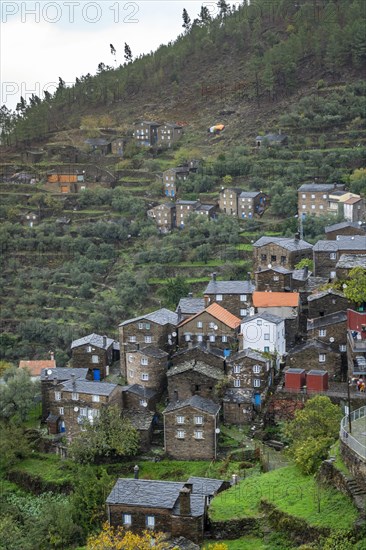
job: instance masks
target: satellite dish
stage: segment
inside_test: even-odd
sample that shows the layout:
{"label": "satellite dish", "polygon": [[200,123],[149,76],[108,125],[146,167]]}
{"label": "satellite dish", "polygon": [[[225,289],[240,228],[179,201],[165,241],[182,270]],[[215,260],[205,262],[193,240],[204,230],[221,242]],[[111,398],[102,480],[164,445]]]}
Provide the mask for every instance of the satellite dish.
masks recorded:
{"label": "satellite dish", "polygon": [[147,407],[147,403],[145,400],[142,404],[142,406],[146,408]]}
{"label": "satellite dish", "polygon": [[76,412],[80,411],[79,410],[79,409],[76,405],[74,408],[75,413]]}
{"label": "satellite dish", "polygon": [[333,338],[335,337],[330,337],[329,340],[332,344],[333,343],[335,339]]}
{"label": "satellite dish", "polygon": [[172,337],[176,337],[177,335],[177,333],[176,332],[172,332]]}
{"label": "satellite dish", "polygon": [[344,283],[342,286],[343,289],[346,289],[347,288],[347,284]]}
{"label": "satellite dish", "polygon": [[220,429],[218,428],[216,428],[215,431],[216,434],[219,434],[220,433]]}
{"label": "satellite dish", "polygon": [[272,268],[272,264],[268,264],[268,269],[271,269]]}
{"label": "satellite dish", "polygon": [[52,369],[48,369],[47,371],[47,375],[51,375],[52,373]]}
{"label": "satellite dish", "polygon": [[215,329],[213,330],[218,330],[218,326],[216,325],[215,324],[213,328]]}

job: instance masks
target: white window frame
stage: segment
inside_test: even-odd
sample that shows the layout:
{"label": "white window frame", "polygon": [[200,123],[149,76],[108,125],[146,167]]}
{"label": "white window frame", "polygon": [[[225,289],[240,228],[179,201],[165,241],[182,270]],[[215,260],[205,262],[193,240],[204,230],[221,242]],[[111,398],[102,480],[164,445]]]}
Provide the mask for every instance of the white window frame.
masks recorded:
{"label": "white window frame", "polygon": [[136,336],[131,335],[133,336],[129,336],[129,342],[132,343],[136,343]]}
{"label": "white window frame", "polygon": [[194,437],[196,440],[200,440],[204,439],[203,436],[203,430],[194,430]]}
{"label": "white window frame", "polygon": [[233,368],[233,374],[240,374],[241,372],[241,366],[239,365],[234,365]]}
{"label": "white window frame", "polygon": [[247,315],[247,309],[240,309],[240,316],[242,317],[246,317]]}
{"label": "white window frame", "polygon": [[254,365],[252,369],[254,374],[259,374],[261,371],[261,366],[259,365]]}
{"label": "white window frame", "polygon": [[127,513],[122,513],[122,524],[126,526],[127,524],[128,526],[132,525],[132,515]]}
{"label": "white window frame", "polygon": [[149,379],[149,374],[147,373],[141,373],[141,380],[144,381],[148,381]]}
{"label": "white window frame", "polygon": [[221,294],[216,294],[216,301],[222,301],[223,299],[223,295]]}
{"label": "white window frame", "polygon": [[140,322],[138,323],[138,327],[140,330],[144,329],[144,323]]}
{"label": "white window frame", "polygon": [[96,395],[92,395],[92,402],[99,403],[100,401],[100,395],[94,394]]}
{"label": "white window frame", "polygon": [[339,347],[340,352],[346,352],[347,350],[347,346],[345,344],[341,344]]}
{"label": "white window frame", "polygon": [[237,388],[241,387],[241,380],[239,379],[234,379],[234,387]]}
{"label": "white window frame", "polygon": [[181,425],[185,423],[185,417],[181,415],[177,415],[176,418],[176,423]]}
{"label": "white window frame", "polygon": [[150,335],[145,335],[144,340],[145,343],[152,343],[152,336]]}
{"label": "white window frame", "polygon": [[99,356],[94,354],[93,356],[92,354],[92,363],[95,364],[99,364],[100,361]]}
{"label": "white window frame", "polygon": [[223,343],[227,343],[228,341],[228,337],[226,335],[222,335],[221,339]]}
{"label": "white window frame", "polygon": [[209,335],[209,341],[213,343],[215,342],[215,335]]}
{"label": "white window frame", "polygon": [[247,294],[241,294],[240,297],[240,301],[245,302],[247,302],[248,297]]}
{"label": "white window frame", "polygon": [[77,392],[72,392],[71,399],[75,401],[78,401],[79,399],[79,393]]}
{"label": "white window frame", "polygon": [[141,357],[141,362],[140,360],[141,365],[145,366],[148,365],[148,358],[146,357]]}
{"label": "white window frame", "polygon": [[336,260],[337,256],[338,255],[334,252],[331,252],[330,255],[330,259],[332,260]]}
{"label": "white window frame", "polygon": [[59,391],[55,391],[55,400],[57,401],[61,401],[61,392]]}
{"label": "white window frame", "polygon": [[178,429],[176,433],[176,438],[179,439],[184,439],[185,437],[185,431],[183,430]]}
{"label": "white window frame", "polygon": [[64,414],[64,407],[60,407],[59,410],[59,415],[63,416]]}
{"label": "white window frame", "polygon": [[327,332],[326,329],[319,329],[318,333],[319,337],[325,337]]}
{"label": "white window frame", "polygon": [[88,345],[86,349],[87,352],[90,353],[92,352],[92,346],[90,345]]}
{"label": "white window frame", "polygon": [[197,342],[203,342],[203,336],[202,334],[198,334],[197,337]]}
{"label": "white window frame", "polygon": [[147,515],[146,518],[146,527],[149,529],[154,529],[155,527],[155,516],[153,515]]}
{"label": "white window frame", "polygon": [[197,425],[203,425],[203,416],[199,415],[195,415],[197,416],[194,416],[194,424]]}
{"label": "white window frame", "polygon": [[319,362],[321,363],[325,363],[326,361],[326,355],[325,353],[321,353],[320,355],[319,353]]}
{"label": "white window frame", "polygon": [[258,388],[259,388],[261,384],[261,380],[258,378],[254,378],[253,381],[253,387]]}

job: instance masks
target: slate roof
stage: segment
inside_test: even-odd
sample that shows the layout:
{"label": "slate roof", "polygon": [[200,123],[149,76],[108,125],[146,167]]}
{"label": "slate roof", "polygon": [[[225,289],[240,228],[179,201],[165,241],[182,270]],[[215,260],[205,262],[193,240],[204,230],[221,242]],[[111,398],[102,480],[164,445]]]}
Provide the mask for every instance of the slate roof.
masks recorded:
{"label": "slate roof", "polygon": [[253,293],[253,303],[254,307],[298,307],[299,303],[299,294],[294,292],[259,292],[257,291]]}
{"label": "slate roof", "polygon": [[347,321],[347,313],[343,311],[333,313],[329,314],[316,318],[307,320],[307,331],[323,327],[330,326]]}
{"label": "slate roof", "polygon": [[196,210],[197,212],[201,211],[205,211],[208,212],[216,207],[212,204],[201,204],[201,206],[200,204]]}
{"label": "slate roof", "polygon": [[127,320],[119,324],[119,326],[124,326],[137,321],[144,320],[150,321],[163,326],[167,324],[177,325],[178,321],[178,317],[176,313],[169,310],[165,308],[160,309],[155,311],[151,313]]}
{"label": "slate roof", "polygon": [[213,355],[222,359],[224,359],[224,352],[222,349],[210,346],[209,350],[207,347],[204,343],[196,343],[196,344],[191,347],[193,348],[185,348],[181,349],[175,353],[172,357],[174,360],[174,357],[180,356],[192,351],[193,350],[197,349],[208,355]]}
{"label": "slate roof", "polygon": [[247,191],[242,191],[239,197],[240,198],[254,198],[260,194],[262,194],[258,191],[251,192]]}
{"label": "slate roof", "polygon": [[339,223],[333,224],[325,227],[324,231],[327,235],[327,233],[351,227],[358,229],[360,229],[359,223],[355,222],[341,222]]}
{"label": "slate roof", "polygon": [[324,370],[315,369],[308,371],[307,375],[313,375],[324,376],[324,374],[327,374],[327,371]]}
{"label": "slate roof", "polygon": [[163,412],[163,414],[186,407],[191,407],[209,413],[207,414],[216,415],[220,409],[220,405],[216,404],[212,400],[198,396],[199,395],[195,395],[183,401],[177,401],[170,403],[167,407]]}
{"label": "slate roof", "polygon": [[175,204],[180,205],[196,205],[200,204],[200,201],[196,200],[179,200],[175,202],[177,203]]}
{"label": "slate roof", "polygon": [[157,126],[161,126],[161,124],[153,121],[140,120],[136,122],[135,121],[134,125],[139,125],[143,124]]}
{"label": "slate roof", "polygon": [[366,268],[366,254],[342,254],[339,259],[336,265],[336,268],[350,269],[358,266]]}
{"label": "slate roof", "polygon": [[230,188],[227,188],[221,189],[220,194],[226,192],[233,192],[239,195],[244,191],[240,188],[228,187]]}
{"label": "slate roof", "polygon": [[213,496],[223,485],[229,483],[222,480],[215,479],[211,478],[199,477],[191,476],[187,481],[187,483],[191,483],[193,485],[192,490],[192,494],[199,494],[207,496]]}
{"label": "slate roof", "polygon": [[153,346],[146,346],[148,347],[140,348],[141,349],[135,351],[135,353],[140,353],[147,356],[157,358],[163,358],[168,357],[168,353],[160,349]]}
{"label": "slate roof", "polygon": [[[281,237],[275,237],[263,236],[256,241],[253,245],[253,247],[260,247],[265,246],[269,244],[276,244],[281,247],[289,251],[312,249],[314,247],[309,243],[300,239]],[[330,242],[329,240],[325,242]]]}
{"label": "slate roof", "polygon": [[339,235],[335,241],[327,240],[321,240],[317,242],[314,246],[313,250],[315,251],[328,252],[326,251],[332,252],[346,250],[355,250],[366,251],[366,236],[362,235],[347,236],[343,236]]}
{"label": "slate roof", "polygon": [[[53,380],[55,378],[59,381],[65,381],[70,379],[74,376],[81,379],[86,379],[89,369],[87,368],[65,368],[58,367],[51,369],[43,369],[41,373],[41,381],[49,380]],[[48,370],[52,370],[52,373],[48,375],[47,372]]]}
{"label": "slate roof", "polygon": [[75,381],[69,380],[63,383],[63,391],[81,393],[95,395],[101,395],[108,396],[117,388],[117,384],[102,382],[90,381],[77,379]]}
{"label": "slate roof", "polygon": [[144,387],[138,384],[132,384],[134,385],[124,386],[122,391],[125,392],[129,392],[138,395],[147,399],[149,399],[157,395],[157,393],[154,389]]}
{"label": "slate roof", "polygon": [[[160,508],[170,510],[176,515],[180,515],[179,500],[179,491],[184,488],[185,483],[181,482],[164,481],[120,478],[117,481],[111,492],[107,498],[106,503],[111,505],[116,504],[122,504],[130,506],[141,506],[145,508]],[[190,494],[191,510],[191,516],[198,517],[204,514],[205,506],[205,502],[201,494]]]}
{"label": "slate roof", "polygon": [[232,355],[226,360],[228,364],[230,364],[239,360],[243,358],[247,357],[254,360],[259,362],[266,363],[268,360],[260,353],[251,349],[252,348],[247,348],[245,349],[240,351]]}
{"label": "slate roof", "polygon": [[195,314],[200,312],[205,309],[205,302],[204,298],[198,298],[189,297],[185,298],[181,298],[175,312],[178,312],[178,308],[180,308],[182,314]]}
{"label": "slate roof", "polygon": [[79,339],[75,340],[71,343],[71,349],[82,346],[87,344],[93,346],[97,347],[101,349],[107,349],[114,344],[114,340],[110,338],[106,338],[106,346],[103,345],[103,336],[93,333]]}
{"label": "slate roof", "polygon": [[204,375],[205,376],[218,380],[224,379],[224,373],[220,368],[209,365],[201,361],[194,361],[188,361],[172,367],[168,370],[167,375],[168,378],[183,373],[190,371],[194,371]]}
{"label": "slate roof", "polygon": [[204,291],[204,294],[251,294],[255,291],[255,286],[252,282],[247,280],[243,281],[217,281],[211,280]]}
{"label": "slate roof", "polygon": [[305,184],[301,185],[298,189],[298,192],[323,192],[332,191],[336,188],[336,184],[319,184],[314,182],[312,183]]}
{"label": "slate roof", "polygon": [[31,376],[40,376],[43,369],[56,369],[56,364],[55,360],[21,360],[19,363],[19,368],[26,369],[30,370]]}
{"label": "slate roof", "polygon": [[294,280],[303,281],[307,281],[310,276],[311,272],[309,271],[304,268],[300,269],[295,269],[292,273],[292,279]]}
{"label": "slate roof", "polygon": [[145,431],[150,429],[154,418],[155,414],[154,412],[144,410],[144,411],[139,410],[137,415],[135,410],[127,410],[123,412],[123,417],[129,419],[134,428],[138,430]]}
{"label": "slate roof", "polygon": [[245,390],[237,388],[230,388],[227,389],[223,398],[223,402],[235,403],[239,403],[244,404],[242,403],[250,404],[253,402],[252,395],[252,390]]}
{"label": "slate roof", "polygon": [[322,351],[333,352],[335,353],[333,349],[329,346],[317,340],[309,340],[296,346],[289,350],[288,355],[290,357],[295,354],[300,353],[308,349],[314,348],[318,350],[320,352]]}
{"label": "slate roof", "polygon": [[308,296],[307,299],[308,302],[311,302],[315,300],[320,299],[329,295],[337,296],[343,298],[345,298],[344,294],[340,292],[333,289],[325,289],[327,290],[317,292]]}
{"label": "slate roof", "polygon": [[263,268],[259,269],[254,273],[259,273],[263,272],[272,271],[283,274],[289,274],[293,273],[293,270],[290,270],[281,266],[273,266],[275,267],[267,268]]}
{"label": "slate roof", "polygon": [[275,315],[271,314],[267,312],[262,312],[264,313],[259,313],[252,316],[249,316],[242,319],[241,324],[247,323],[257,319],[262,319],[271,323],[278,324],[285,321],[283,319]]}

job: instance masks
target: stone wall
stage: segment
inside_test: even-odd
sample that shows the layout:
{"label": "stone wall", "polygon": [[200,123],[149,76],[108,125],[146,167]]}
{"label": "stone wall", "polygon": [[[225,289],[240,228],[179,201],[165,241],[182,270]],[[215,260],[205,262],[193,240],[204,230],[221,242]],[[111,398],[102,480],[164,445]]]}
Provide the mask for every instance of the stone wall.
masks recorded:
{"label": "stone wall", "polygon": [[[359,493],[359,487],[361,488],[363,483],[365,483],[366,475],[366,468],[362,475],[361,471],[356,475],[354,480],[337,469],[331,460],[325,460],[322,464],[318,473],[317,478],[319,482],[335,487],[339,491],[351,498],[354,504],[360,513],[361,517],[365,518],[366,508],[366,504],[365,493]],[[366,485],[364,485],[364,489],[366,490]]]}
{"label": "stone wall", "polygon": [[234,519],[227,521],[209,521],[210,529],[210,535],[213,539],[220,540],[234,540],[245,535],[258,532],[258,530],[260,527],[260,520],[256,518],[246,518],[238,519]]}
{"label": "stone wall", "polygon": [[172,376],[168,376],[168,394],[170,401],[178,400],[183,401],[194,395],[199,395],[199,396],[217,401],[215,389],[218,380],[205,375],[192,369]]}
{"label": "stone wall", "polygon": [[366,491],[366,462],[356,455],[346,444],[341,441],[340,444],[341,457],[355,478],[362,489]]}

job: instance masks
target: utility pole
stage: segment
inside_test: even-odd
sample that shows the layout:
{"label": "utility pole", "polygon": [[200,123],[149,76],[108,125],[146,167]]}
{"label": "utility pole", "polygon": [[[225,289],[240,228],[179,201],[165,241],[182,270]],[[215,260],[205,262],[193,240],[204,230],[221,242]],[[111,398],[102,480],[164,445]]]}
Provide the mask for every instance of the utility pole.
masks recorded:
{"label": "utility pole", "polygon": [[350,435],[352,433],[351,416],[351,406],[350,391],[350,387],[351,381],[349,378],[347,381],[347,388],[348,406],[348,415],[349,431]]}

